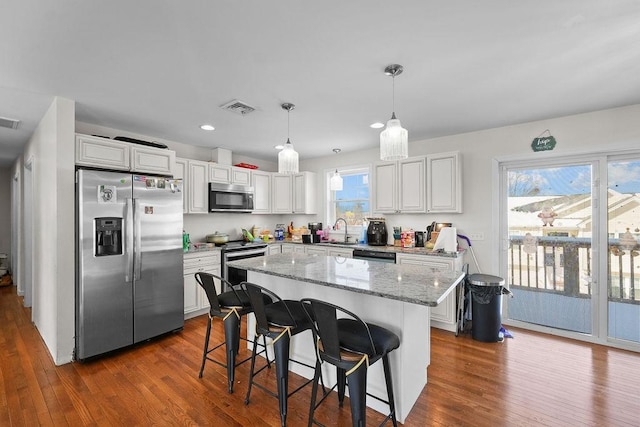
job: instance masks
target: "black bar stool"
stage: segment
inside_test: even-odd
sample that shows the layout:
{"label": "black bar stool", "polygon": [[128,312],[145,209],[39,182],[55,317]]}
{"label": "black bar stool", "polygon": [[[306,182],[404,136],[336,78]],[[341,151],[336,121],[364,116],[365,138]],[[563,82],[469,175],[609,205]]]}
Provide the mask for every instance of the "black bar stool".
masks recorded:
{"label": "black bar stool", "polygon": [[[314,320],[314,335],[317,340],[318,358],[316,363],[308,425],[316,424],[322,425],[314,419],[314,412],[330,394],[326,393],[316,404],[318,378],[321,373],[321,365],[323,361],[335,366],[337,370],[337,382],[329,391],[333,391],[337,386],[339,404],[342,408],[345,394],[345,385],[348,385],[350,394],[350,404],[353,426],[366,426],[366,397],[369,396],[389,405],[389,413],[381,425],[390,420],[397,427],[391,371],[388,354],[400,346],[400,339],[395,333],[374,324],[364,322],[354,313],[333,304],[313,299],[303,299],[301,301],[310,318]],[[382,358],[387,392],[387,401],[366,392],[367,367]]]}
{"label": "black bar stool", "polygon": [[[288,367],[289,361],[294,362],[312,369],[315,367],[290,358],[290,337],[312,328],[312,323],[303,307],[300,301],[288,300],[283,300],[273,292],[258,285],[247,282],[243,282],[240,287],[248,293],[256,320],[256,334],[271,338],[273,342],[274,349],[277,381],[277,394],[270,390],[263,385],[255,382],[255,376],[265,369],[268,365],[263,366],[255,373],[255,361],[256,353],[255,348],[258,338],[254,338],[254,351],[252,357],[250,376],[245,404],[249,404],[251,391],[253,385],[278,398],[281,418],[281,425],[286,427],[287,405],[287,399],[314,380],[309,380],[290,393],[288,391]],[[271,304],[265,304],[268,297],[275,301]]]}
{"label": "black bar stool", "polygon": [[[201,366],[198,378],[202,378],[206,361],[209,360],[227,369],[228,385],[228,392],[233,394],[233,389],[235,374],[235,367],[251,359],[251,357],[235,362],[239,349],[240,339],[247,340],[240,336],[241,317],[253,311],[248,296],[237,284],[235,287],[219,276],[208,273],[200,272],[194,274],[197,282],[204,290],[210,303],[209,319],[205,339]],[[214,318],[222,319],[224,327],[225,341],[211,348],[209,346],[211,327]],[[224,345],[226,349],[226,362],[223,363],[211,357],[211,353]],[[222,282],[221,286],[230,290],[219,295],[216,290],[215,280]],[[266,339],[263,339],[263,349],[259,353],[266,352]],[[256,345],[253,350],[256,351]],[[267,302],[271,302],[270,298]],[[269,363],[268,354],[267,361]]]}

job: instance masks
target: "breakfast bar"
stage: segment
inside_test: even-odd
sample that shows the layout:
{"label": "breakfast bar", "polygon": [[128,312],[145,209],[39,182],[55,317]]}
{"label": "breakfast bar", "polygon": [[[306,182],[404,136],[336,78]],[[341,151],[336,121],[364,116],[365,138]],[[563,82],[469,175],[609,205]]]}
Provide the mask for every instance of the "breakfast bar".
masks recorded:
{"label": "breakfast bar", "polygon": [[[336,304],[354,312],[364,320],[387,328],[400,337],[401,346],[390,354],[398,421],[404,422],[427,382],[427,368],[430,362],[430,308],[439,305],[464,277],[464,272],[443,272],[423,266],[394,264],[332,256],[312,255],[297,253],[286,253],[257,258],[251,258],[229,262],[232,267],[247,270],[247,280],[270,289],[284,299],[315,298]],[[306,338],[291,340],[291,357],[311,365],[315,363],[314,349]],[[382,366],[371,366],[368,376],[368,392],[376,396],[386,396]],[[314,372],[297,364],[290,364],[290,369],[296,373],[311,379]],[[385,412],[388,407],[374,399],[367,399],[367,405],[380,412]],[[323,375],[327,383],[335,382],[335,370],[324,366]],[[249,317],[248,333],[254,330],[251,317]]]}

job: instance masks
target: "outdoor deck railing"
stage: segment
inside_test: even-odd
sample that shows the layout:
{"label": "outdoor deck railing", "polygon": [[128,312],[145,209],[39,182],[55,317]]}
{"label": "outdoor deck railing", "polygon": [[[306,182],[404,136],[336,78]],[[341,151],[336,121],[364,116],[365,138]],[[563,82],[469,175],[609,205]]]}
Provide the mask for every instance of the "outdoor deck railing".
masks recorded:
{"label": "outdoor deck railing", "polygon": [[[544,292],[556,293],[579,298],[590,298],[592,290],[592,276],[591,239],[553,236],[536,236],[535,249],[529,247],[525,252],[525,236],[510,236],[509,255],[509,278],[511,286]],[[610,239],[608,247],[608,300],[636,304],[640,304],[640,275],[636,274],[634,261],[640,252],[640,245],[636,245],[633,249],[621,248],[618,239]]]}

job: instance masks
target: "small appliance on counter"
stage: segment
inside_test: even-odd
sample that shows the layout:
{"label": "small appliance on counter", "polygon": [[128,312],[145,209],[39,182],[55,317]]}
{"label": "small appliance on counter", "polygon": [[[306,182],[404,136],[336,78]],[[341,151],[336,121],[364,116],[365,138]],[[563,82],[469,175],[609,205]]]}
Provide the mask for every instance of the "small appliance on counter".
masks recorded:
{"label": "small appliance on counter", "polygon": [[308,228],[310,232],[310,234],[311,242],[316,243],[320,243],[323,231],[323,227],[322,223],[318,222],[310,222],[312,223],[308,223]]}
{"label": "small appliance on counter", "polygon": [[368,245],[375,246],[386,246],[388,237],[386,223],[384,218],[368,218],[369,224],[367,230],[367,241]]}

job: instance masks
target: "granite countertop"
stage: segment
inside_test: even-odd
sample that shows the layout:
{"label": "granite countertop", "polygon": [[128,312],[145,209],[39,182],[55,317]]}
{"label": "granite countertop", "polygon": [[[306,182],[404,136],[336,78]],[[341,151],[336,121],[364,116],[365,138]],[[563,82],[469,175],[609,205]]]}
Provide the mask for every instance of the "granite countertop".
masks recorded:
{"label": "granite countertop", "polygon": [[263,257],[243,259],[229,262],[230,266],[260,273],[287,278],[303,282],[310,283],[393,299],[426,306],[438,306],[464,277],[464,272],[443,272],[423,266],[384,263],[357,259],[296,253],[285,253]]}
{"label": "granite countertop", "polygon": [[270,243],[281,243],[302,244],[306,246],[337,247],[352,249],[362,249],[380,252],[389,252],[413,254],[424,255],[437,256],[455,258],[462,256],[464,254],[464,250],[453,252],[435,251],[422,247],[404,248],[402,247],[389,245],[385,246],[375,246],[364,244],[350,244],[322,242],[318,243],[305,243],[294,241],[285,240],[281,241],[275,241]]}

